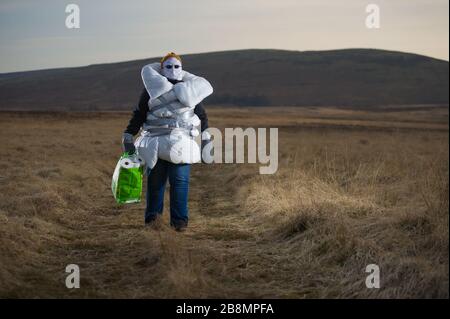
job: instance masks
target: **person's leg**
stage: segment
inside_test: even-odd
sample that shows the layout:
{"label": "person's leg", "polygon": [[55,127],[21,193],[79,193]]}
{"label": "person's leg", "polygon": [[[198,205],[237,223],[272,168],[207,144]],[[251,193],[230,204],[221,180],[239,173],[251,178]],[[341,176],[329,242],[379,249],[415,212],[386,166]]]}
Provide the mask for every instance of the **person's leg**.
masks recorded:
{"label": "person's leg", "polygon": [[148,175],[147,182],[146,202],[145,219],[145,223],[149,223],[153,221],[162,214],[163,210],[164,199],[164,195],[165,187],[168,175],[168,162],[159,159],[154,167],[150,171]]}
{"label": "person's leg", "polygon": [[171,225],[177,229],[177,230],[181,230],[187,226],[188,222],[188,194],[189,186],[190,164],[177,164],[169,163],[169,170],[170,196],[170,213]]}

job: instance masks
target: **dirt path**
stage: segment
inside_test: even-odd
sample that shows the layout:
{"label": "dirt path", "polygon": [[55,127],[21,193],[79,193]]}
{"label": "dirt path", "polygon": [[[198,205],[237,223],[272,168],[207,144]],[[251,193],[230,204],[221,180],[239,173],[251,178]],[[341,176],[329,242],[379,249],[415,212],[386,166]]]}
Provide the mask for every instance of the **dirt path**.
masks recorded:
{"label": "dirt path", "polygon": [[[254,296],[251,287],[245,288],[245,282],[254,283],[251,275],[244,279],[246,251],[252,251],[255,241],[255,235],[245,222],[235,197],[238,183],[245,178],[245,170],[237,170],[234,165],[195,165],[192,170],[190,192],[190,224],[187,232],[179,234],[168,227],[169,191],[165,195],[164,226],[160,231],[143,227],[144,200],[140,204],[116,205],[110,192],[111,174],[121,150],[118,140],[111,140],[111,136],[120,136],[120,129],[123,125],[123,116],[107,121],[95,120],[97,127],[91,128],[93,120],[82,118],[62,119],[48,115],[36,121],[32,118],[25,118],[12,124],[4,123],[3,130],[11,139],[7,141],[8,153],[2,153],[4,173],[2,180],[15,180],[15,184],[1,183],[3,194],[2,210],[17,226],[10,239],[5,236],[6,246],[17,237],[30,241],[32,247],[18,246],[10,257],[1,259],[7,269],[20,269],[11,279],[5,288],[8,295],[34,297],[196,297],[237,295]],[[65,286],[65,266],[76,263],[80,268],[82,289],[68,290]],[[20,254],[28,262],[20,267],[21,259],[15,256]],[[20,158],[16,165],[8,161],[9,157]],[[21,281],[28,278],[26,285]],[[32,256],[25,249],[30,249]]]}
{"label": "dirt path", "polygon": [[[83,289],[64,293],[90,297],[186,297],[237,296],[264,296],[256,293],[251,287],[255,284],[254,277],[245,275],[247,254],[255,260],[255,236],[243,220],[234,194],[237,176],[232,175],[234,167],[208,167],[200,165],[194,167],[192,172],[189,204],[191,217],[189,228],[185,233],[179,234],[168,227],[169,195],[166,191],[163,227],[159,230],[143,227],[143,204],[117,206],[109,195],[96,201],[96,206],[80,211],[68,224],[65,233],[68,239],[64,244],[53,245],[48,251],[58,262],[58,268],[70,263],[78,264],[81,268]],[[242,290],[243,282],[248,281],[249,287]],[[104,182],[108,181],[109,175],[104,177]]]}

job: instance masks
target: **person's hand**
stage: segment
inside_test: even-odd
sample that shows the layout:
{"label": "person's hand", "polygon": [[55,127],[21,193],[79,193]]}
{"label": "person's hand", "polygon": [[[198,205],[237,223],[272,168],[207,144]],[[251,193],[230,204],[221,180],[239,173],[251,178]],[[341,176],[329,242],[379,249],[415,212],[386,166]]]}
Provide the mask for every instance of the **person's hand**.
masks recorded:
{"label": "person's hand", "polygon": [[124,133],[123,136],[122,141],[123,151],[128,153],[130,155],[134,154],[136,151],[134,144],[133,137],[132,135],[128,133]]}
{"label": "person's hand", "polygon": [[130,155],[133,155],[136,151],[135,147],[133,143],[124,143],[123,146],[124,152],[126,152]]}
{"label": "person's hand", "polygon": [[210,164],[213,162],[214,158],[214,154],[213,143],[211,139],[211,135],[206,131],[205,130],[202,134],[201,149],[201,155],[202,163],[206,164]]}

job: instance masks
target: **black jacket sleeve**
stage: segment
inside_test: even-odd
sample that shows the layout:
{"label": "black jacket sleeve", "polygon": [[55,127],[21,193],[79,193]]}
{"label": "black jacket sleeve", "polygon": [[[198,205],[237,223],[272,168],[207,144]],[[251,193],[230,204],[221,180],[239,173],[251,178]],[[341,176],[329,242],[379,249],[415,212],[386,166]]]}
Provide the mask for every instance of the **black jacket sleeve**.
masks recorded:
{"label": "black jacket sleeve", "polygon": [[194,107],[194,112],[199,118],[201,122],[201,133],[209,127],[208,123],[208,119],[207,114],[204,108],[202,103],[200,103]]}
{"label": "black jacket sleeve", "polygon": [[146,119],[149,108],[148,107],[149,95],[145,88],[144,89],[140,97],[140,99],[138,105],[134,110],[132,116],[126,129],[125,129],[124,133],[128,133],[134,136],[138,133],[141,127],[144,123]]}

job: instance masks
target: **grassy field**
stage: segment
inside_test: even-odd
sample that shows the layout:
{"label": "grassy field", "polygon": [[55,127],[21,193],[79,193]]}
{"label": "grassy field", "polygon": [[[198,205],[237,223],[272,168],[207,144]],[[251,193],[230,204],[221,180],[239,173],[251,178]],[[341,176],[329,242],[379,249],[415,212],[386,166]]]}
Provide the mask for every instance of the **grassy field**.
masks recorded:
{"label": "grassy field", "polygon": [[[164,225],[159,231],[143,227],[144,203],[122,206],[115,204],[110,189],[111,177],[120,152],[121,133],[128,122],[129,113],[0,113],[0,157],[0,297],[127,298],[251,297],[302,298],[449,298],[449,268],[448,180],[449,174],[448,108],[411,108],[371,112],[346,110],[284,107],[280,108],[208,108],[211,127],[279,127],[279,171],[273,175],[259,175],[257,164],[193,165],[190,192],[190,228],[184,233],[177,233],[168,227],[168,195],[165,202]],[[81,288],[69,290],[65,286],[65,266],[74,263],[81,268]],[[372,263],[379,264],[381,272],[381,289],[367,289],[365,267]]]}

